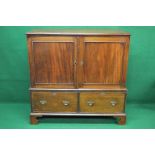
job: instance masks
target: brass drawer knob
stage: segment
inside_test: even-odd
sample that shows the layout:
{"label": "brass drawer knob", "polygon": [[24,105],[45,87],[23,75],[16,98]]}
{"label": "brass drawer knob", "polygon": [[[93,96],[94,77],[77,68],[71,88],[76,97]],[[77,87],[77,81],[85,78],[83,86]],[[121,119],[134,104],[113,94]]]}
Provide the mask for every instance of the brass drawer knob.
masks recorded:
{"label": "brass drawer knob", "polygon": [[116,106],[117,102],[118,101],[113,100],[110,102],[112,106]]}
{"label": "brass drawer knob", "polygon": [[88,100],[90,101],[87,101],[88,106],[92,107],[95,103],[96,102],[92,100]]}
{"label": "brass drawer knob", "polygon": [[45,104],[48,102],[45,100],[40,100],[40,102],[39,100],[40,104],[44,105]]}
{"label": "brass drawer knob", "polygon": [[62,102],[64,106],[69,106],[70,105],[70,101],[66,100],[63,100]]}

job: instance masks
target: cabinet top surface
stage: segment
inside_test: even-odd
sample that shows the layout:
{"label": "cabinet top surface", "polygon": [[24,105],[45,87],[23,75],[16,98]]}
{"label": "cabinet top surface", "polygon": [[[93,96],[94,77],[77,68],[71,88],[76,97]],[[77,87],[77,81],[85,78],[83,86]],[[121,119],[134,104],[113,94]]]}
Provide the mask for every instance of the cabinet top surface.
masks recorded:
{"label": "cabinet top surface", "polygon": [[57,29],[41,30],[36,30],[29,32],[25,33],[28,35],[130,35],[130,33],[118,30],[114,30],[98,29],[89,29],[91,28],[87,29],[86,28],[84,29]]}

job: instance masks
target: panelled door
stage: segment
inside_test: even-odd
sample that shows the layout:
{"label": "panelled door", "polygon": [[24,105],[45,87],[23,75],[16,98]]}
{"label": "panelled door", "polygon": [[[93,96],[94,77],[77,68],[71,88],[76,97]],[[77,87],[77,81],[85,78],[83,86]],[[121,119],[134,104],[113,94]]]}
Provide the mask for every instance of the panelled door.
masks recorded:
{"label": "panelled door", "polygon": [[29,59],[31,62],[31,81],[32,81],[31,85],[34,87],[38,87],[63,88],[73,88],[75,87],[76,75],[75,77],[76,66],[74,61],[76,58],[76,49],[77,51],[76,44],[76,39],[75,37],[67,36],[37,36],[39,37],[36,36],[28,38],[29,44],[29,53]]}
{"label": "panelled door", "polygon": [[29,46],[29,55],[31,79],[31,87],[48,88],[67,88],[96,88],[101,87],[107,85],[120,85],[125,83],[126,76],[126,72],[128,53],[129,38],[125,36],[89,36],[82,36],[78,37],[74,36],[33,36],[28,38]]}
{"label": "panelled door", "polygon": [[78,78],[79,86],[83,88],[96,88],[101,87],[107,85],[119,85],[125,83],[126,70],[127,64],[128,40],[129,42],[128,37],[104,36],[105,37],[99,36],[100,37],[91,36],[93,37],[90,36],[86,37],[82,37],[80,40],[80,44],[79,42],[80,49],[78,57],[79,63]]}

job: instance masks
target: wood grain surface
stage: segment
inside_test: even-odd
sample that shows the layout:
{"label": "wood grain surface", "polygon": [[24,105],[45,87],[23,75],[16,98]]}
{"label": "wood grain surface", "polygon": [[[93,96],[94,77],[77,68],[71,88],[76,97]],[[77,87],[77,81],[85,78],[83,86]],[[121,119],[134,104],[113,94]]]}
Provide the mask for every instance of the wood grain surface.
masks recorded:
{"label": "wood grain surface", "polygon": [[69,115],[76,114],[89,115],[93,114],[104,115],[117,116],[120,124],[124,124],[126,120],[125,109],[125,102],[127,89],[126,86],[126,78],[128,62],[128,54],[129,50],[130,34],[126,32],[115,31],[111,31],[95,29],[64,30],[60,30],[38,31],[28,32],[27,35],[28,50],[30,69],[31,89],[31,112],[38,115],[34,115],[30,117],[31,123],[34,124],[38,122],[37,116],[41,116],[41,114],[51,115],[54,114],[71,114]]}
{"label": "wood grain surface", "polygon": [[98,36],[98,37],[94,36],[91,36],[87,37],[80,37],[78,61],[79,61],[78,70],[78,77],[79,87],[89,87],[90,89],[95,86],[97,89],[99,85],[103,86],[104,85],[125,85],[126,79],[127,62],[128,52],[128,45],[129,39],[128,37],[108,36],[110,37],[105,36],[105,37]]}
{"label": "wood grain surface", "polygon": [[71,43],[48,43],[44,42],[46,43],[34,43],[33,47],[34,51],[34,55],[36,79],[36,83],[40,84],[43,83],[72,83],[72,85],[74,81],[73,78],[74,69],[73,71],[73,59],[74,45]]}
{"label": "wood grain surface", "polygon": [[109,35],[107,36],[112,35],[120,36],[131,35],[128,32],[117,30],[104,29],[94,28],[86,28],[70,29],[64,28],[66,29],[60,28],[56,29],[54,29],[42,30],[44,29],[40,30],[33,30],[32,32],[28,32],[25,34],[30,35],[42,35],[40,36],[47,35],[59,35],[57,36],[61,35],[59,36],[66,35],[76,35],[74,36],[81,35],[99,35],[97,36],[102,35]]}
{"label": "wood grain surface", "polygon": [[76,68],[74,64],[74,58],[76,54],[76,50],[75,45],[76,45],[74,37],[29,37],[28,40],[29,55],[31,82],[31,87],[45,87],[48,85],[54,88],[58,88],[62,85],[65,89],[66,87],[67,86],[73,88],[75,84],[75,71],[74,71]]}
{"label": "wood grain surface", "polygon": [[[124,111],[125,94],[121,93],[115,93],[95,92],[97,93],[93,92],[92,93],[90,92],[81,92],[80,95],[80,110],[81,112],[96,113],[123,113]],[[92,106],[91,104],[92,102]]]}
{"label": "wood grain surface", "polygon": [[77,110],[77,93],[67,92],[31,92],[32,104],[32,111],[35,112],[76,112]]}

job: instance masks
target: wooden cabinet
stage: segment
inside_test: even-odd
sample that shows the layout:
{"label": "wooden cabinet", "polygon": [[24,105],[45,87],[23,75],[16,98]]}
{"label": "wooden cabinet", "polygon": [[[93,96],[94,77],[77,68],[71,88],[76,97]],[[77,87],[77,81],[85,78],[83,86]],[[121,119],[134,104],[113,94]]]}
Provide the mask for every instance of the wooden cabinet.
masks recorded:
{"label": "wooden cabinet", "polygon": [[92,29],[64,30],[60,30],[55,30],[38,32],[36,31],[27,33],[28,48],[29,56],[31,83],[30,91],[31,95],[31,123],[37,123],[39,117],[46,116],[113,116],[118,118],[118,124],[124,124],[126,116],[125,112],[126,84],[126,77],[128,58],[129,41],[130,37],[129,33],[124,32],[99,30]]}

